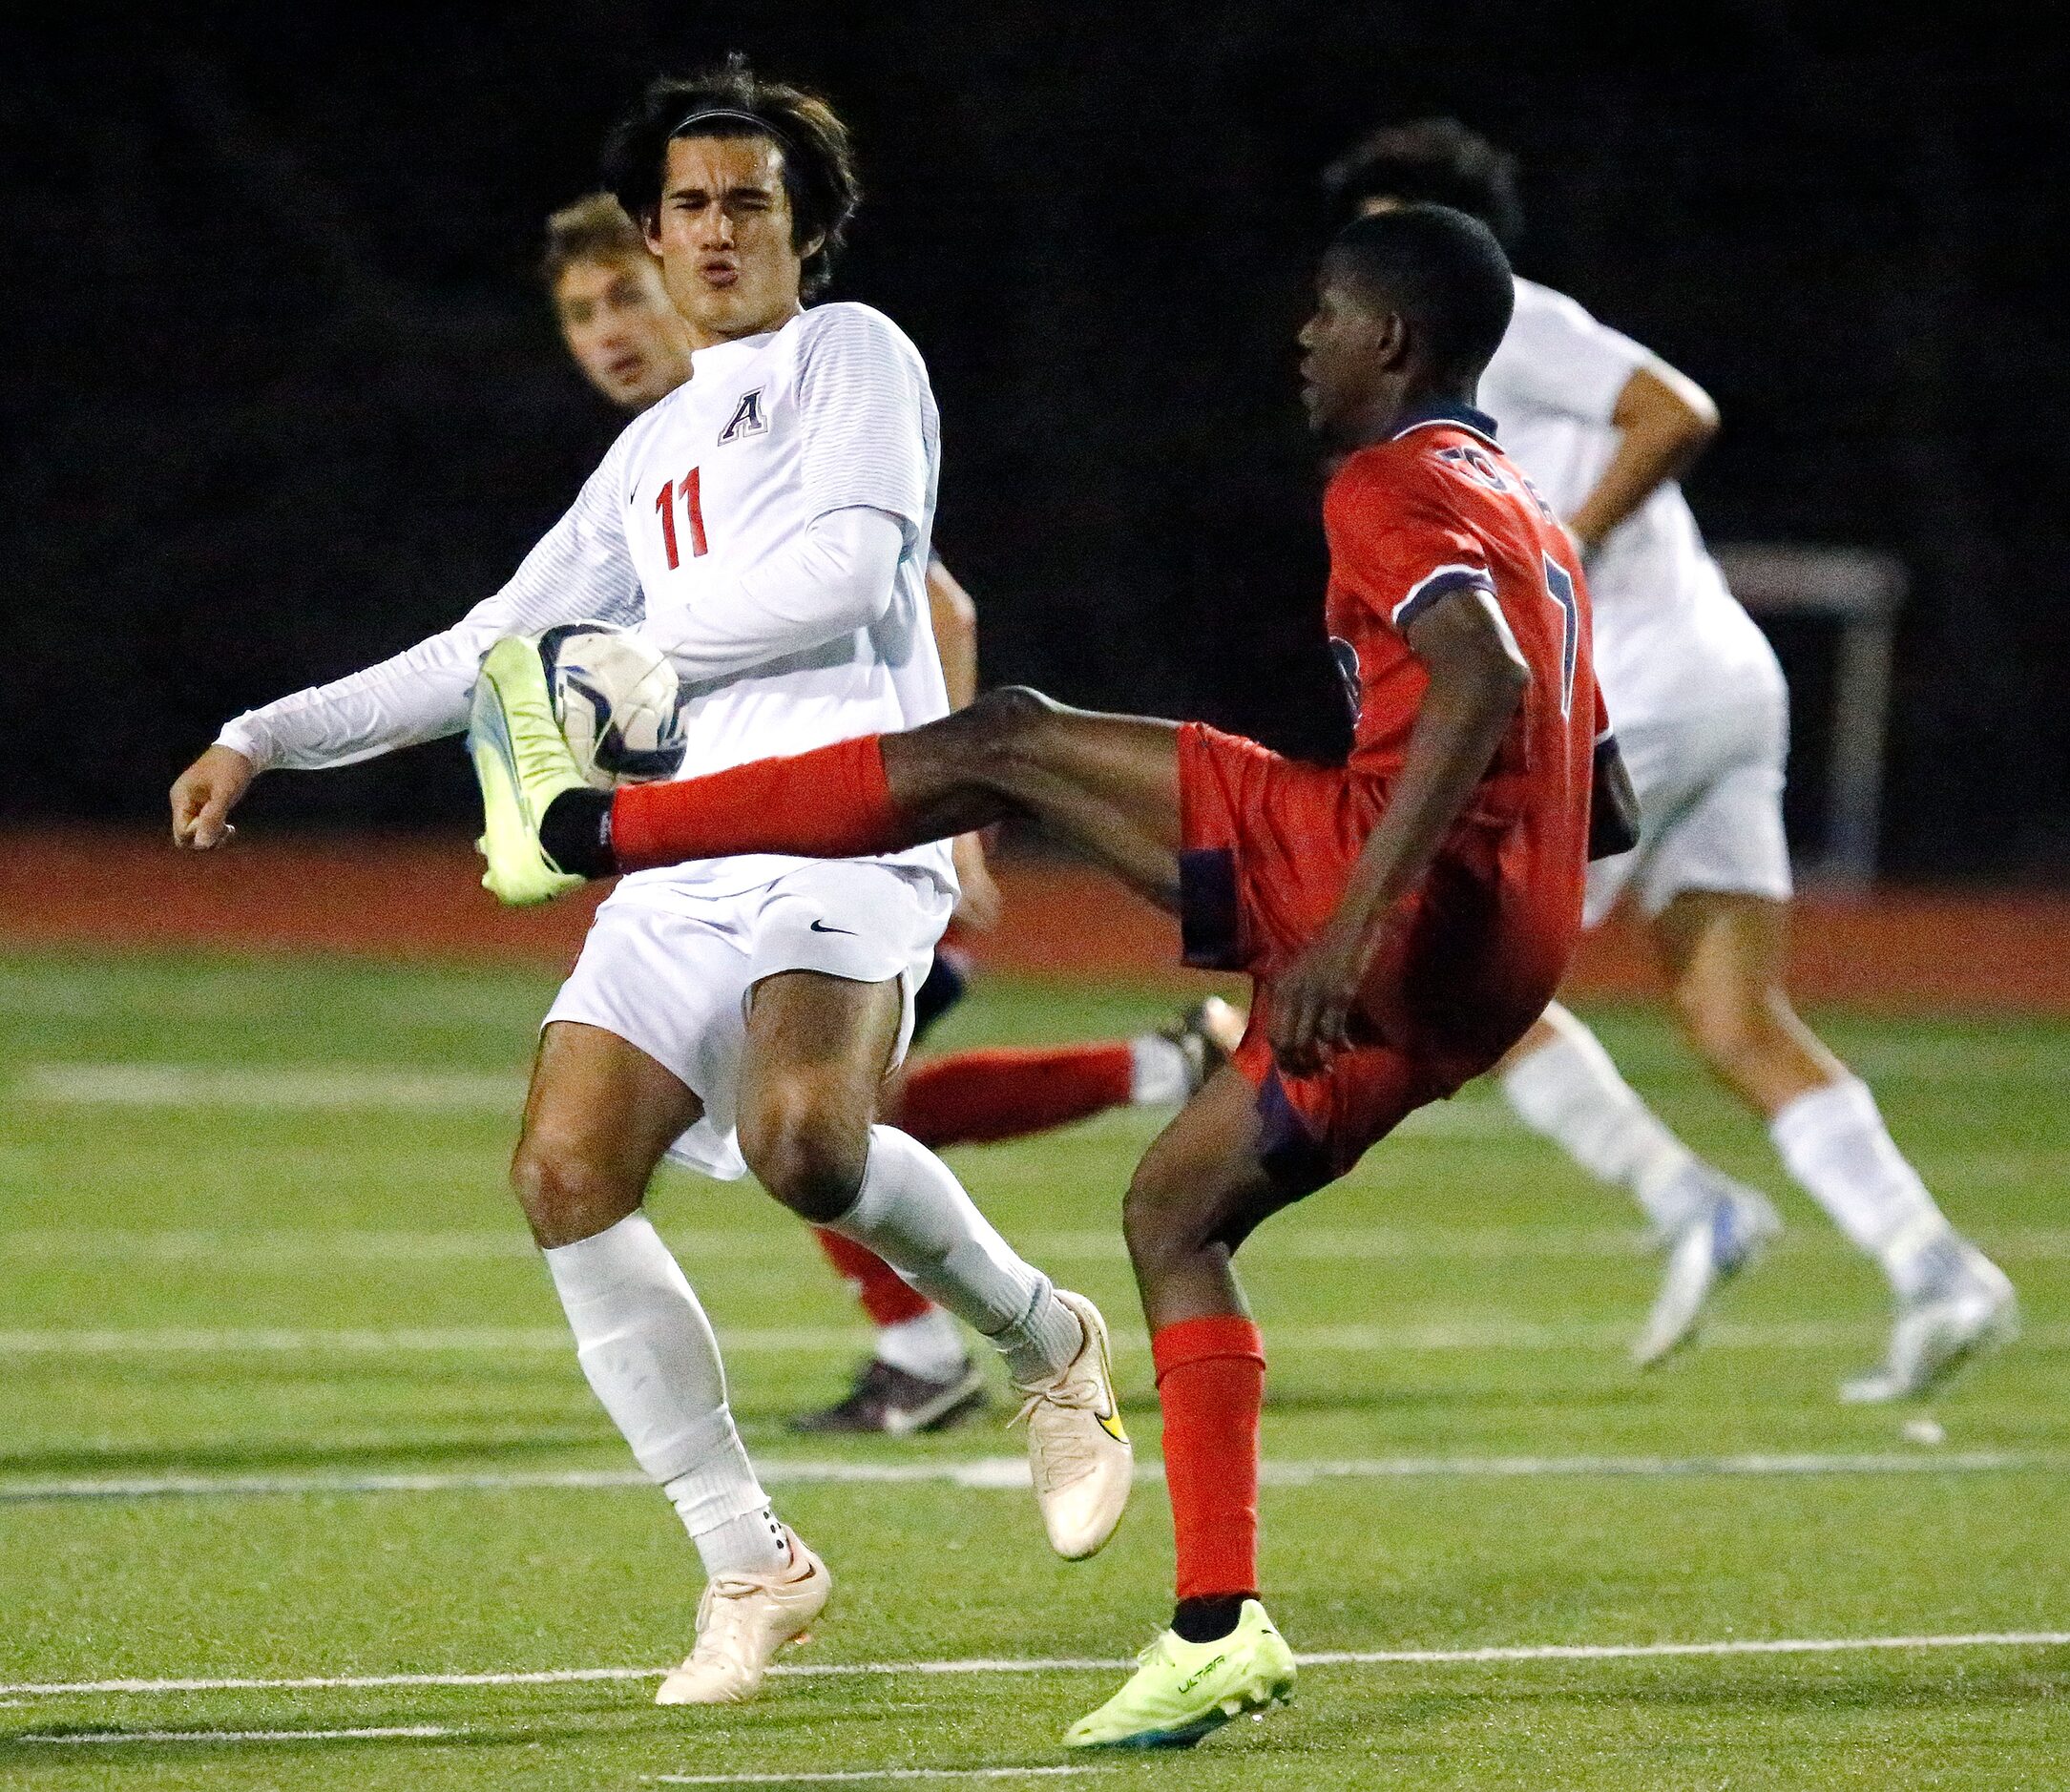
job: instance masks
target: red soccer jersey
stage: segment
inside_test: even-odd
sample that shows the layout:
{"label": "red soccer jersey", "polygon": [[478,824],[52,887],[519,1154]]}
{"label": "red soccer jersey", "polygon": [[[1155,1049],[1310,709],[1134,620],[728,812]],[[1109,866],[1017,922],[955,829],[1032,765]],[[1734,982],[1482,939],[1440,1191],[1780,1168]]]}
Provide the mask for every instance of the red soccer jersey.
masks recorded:
{"label": "red soccer jersey", "polygon": [[1349,456],[1329,482],[1323,507],[1330,563],[1326,613],[1331,646],[1356,719],[1349,770],[1389,782],[1399,772],[1429,677],[1400,632],[1424,607],[1463,590],[1493,595],[1532,674],[1531,683],[1467,813],[1471,819],[1527,823],[1537,870],[1565,867],[1578,889],[1585,860],[1593,749],[1605,722],[1593,677],[1587,589],[1569,537],[1527,480],[1495,443],[1492,420],[1464,407],[1411,419],[1390,438]]}

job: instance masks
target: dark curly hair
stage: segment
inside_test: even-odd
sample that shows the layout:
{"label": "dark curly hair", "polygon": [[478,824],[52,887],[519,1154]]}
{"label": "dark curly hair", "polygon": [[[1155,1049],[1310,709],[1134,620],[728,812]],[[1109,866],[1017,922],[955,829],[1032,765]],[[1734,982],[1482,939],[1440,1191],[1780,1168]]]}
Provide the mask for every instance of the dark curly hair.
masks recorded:
{"label": "dark curly hair", "polygon": [[718,65],[684,76],[657,78],[608,135],[601,157],[603,181],[633,219],[651,229],[659,207],[669,142],[685,134],[679,127],[699,113],[713,110],[734,115],[701,119],[690,135],[718,137],[766,136],[782,151],[782,172],[792,216],[793,246],[804,252],[802,293],[809,299],[825,287],[862,196],[848,129],[826,99],[813,93],[758,76],[743,55],[735,52]]}
{"label": "dark curly hair", "polygon": [[1408,203],[1430,202],[1465,212],[1486,224],[1506,250],[1513,250],[1523,230],[1515,157],[1453,118],[1440,117],[1381,128],[1365,136],[1325,169],[1322,179],[1336,222],[1345,223],[1368,198],[1386,198]]}

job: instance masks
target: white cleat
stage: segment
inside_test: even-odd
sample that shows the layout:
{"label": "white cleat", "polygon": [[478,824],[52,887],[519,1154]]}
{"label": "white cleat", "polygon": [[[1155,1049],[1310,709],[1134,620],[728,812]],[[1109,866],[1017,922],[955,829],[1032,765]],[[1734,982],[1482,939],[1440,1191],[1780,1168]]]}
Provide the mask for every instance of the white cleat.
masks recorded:
{"label": "white cleat", "polygon": [[1684,1223],[1668,1239],[1666,1268],[1649,1317],[1630,1354],[1641,1369],[1657,1365],[1693,1338],[1712,1295],[1755,1261],[1765,1244],[1781,1233],[1781,1220],[1765,1195],[1706,1168],[1704,1175],[1708,1194]]}
{"label": "white cleat", "polygon": [[785,1527],[793,1562],[785,1573],[774,1576],[722,1575],[708,1582],[698,1610],[696,1645],[689,1657],[665,1677],[655,1698],[658,1705],[741,1703],[752,1698],[762,1686],[771,1661],[783,1647],[806,1639],[808,1627],[826,1606],[833,1579],[824,1562]]}
{"label": "white cleat", "polygon": [[1952,1236],[1942,1243],[1928,1247],[1943,1254],[1944,1267],[1918,1294],[1900,1302],[1882,1367],[1842,1385],[1839,1398],[1848,1404],[1883,1404],[1922,1395],[1965,1362],[2012,1341],[2018,1333],[2018,1302],[2012,1285],[2002,1271],[1973,1245]]}
{"label": "white cleat", "polygon": [[1098,1308],[1085,1297],[1058,1289],[1056,1296],[1080,1322],[1085,1337],[1078,1353],[1056,1375],[1039,1383],[1014,1385],[1026,1399],[1014,1423],[1026,1422],[1032,1475],[1037,1502],[1052,1549],[1068,1561],[1094,1555],[1113,1534],[1128,1500],[1133,1475],[1133,1450],[1119,1414],[1106,1329]]}

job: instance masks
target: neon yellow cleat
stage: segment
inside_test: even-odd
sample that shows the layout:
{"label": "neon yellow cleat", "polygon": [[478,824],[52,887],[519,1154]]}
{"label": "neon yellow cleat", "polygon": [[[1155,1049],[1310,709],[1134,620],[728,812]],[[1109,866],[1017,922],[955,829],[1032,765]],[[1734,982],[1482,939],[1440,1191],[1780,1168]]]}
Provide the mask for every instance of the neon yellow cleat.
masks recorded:
{"label": "neon yellow cleat", "polygon": [[1111,1699],[1072,1726],[1063,1739],[1067,1747],[1189,1747],[1233,1718],[1248,1713],[1261,1714],[1289,1701],[1298,1673],[1292,1654],[1257,1600],[1245,1600],[1236,1628],[1227,1636],[1205,1643],[1189,1643],[1171,1631],[1162,1632],[1140,1657],[1138,1671]]}
{"label": "neon yellow cleat", "polygon": [[555,720],[544,669],[535,641],[512,636],[496,643],[485,657],[473,692],[468,740],[483,799],[486,829],[476,844],[489,865],[482,884],[508,906],[541,904],[582,886],[584,878],[560,871],[541,847],[536,829],[548,804],[564,790],[587,787]]}

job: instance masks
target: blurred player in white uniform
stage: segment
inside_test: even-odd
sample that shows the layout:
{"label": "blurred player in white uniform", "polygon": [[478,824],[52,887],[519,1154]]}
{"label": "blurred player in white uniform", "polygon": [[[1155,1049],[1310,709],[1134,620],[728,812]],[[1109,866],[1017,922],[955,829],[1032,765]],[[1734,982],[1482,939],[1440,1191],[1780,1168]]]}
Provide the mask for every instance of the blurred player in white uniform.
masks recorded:
{"label": "blurred player in white uniform", "polygon": [[[1955,1232],[1889,1135],[1870,1091],[1794,1014],[1784,987],[1790,871],[1782,816],[1788,692],[1767,640],[1728,591],[1676,482],[1718,427],[1715,406],[1693,382],[1562,295],[1519,278],[1513,323],[1478,390],[1505,446],[1579,539],[1594,601],[1596,671],[1641,807],[1640,845],[1590,868],[1587,921],[1599,924],[1622,898],[1635,902],[1662,958],[1684,1031],[1715,1073],[1763,1119],[1787,1170],[1890,1279],[1897,1312],[1882,1366],[1844,1386],[1843,1399],[1876,1402],[1918,1394],[1971,1351],[2010,1335],[2017,1322],[2013,1291],[2000,1270]],[[1689,1335],[1709,1293],[1778,1228],[1767,1200],[1697,1158],[1630,1089],[1588,1029],[1557,1004],[1497,1073],[1516,1112],[1594,1174],[1632,1191],[1668,1249],[1668,1274],[1635,1355],[1657,1362]],[[1451,119],[1380,129],[1326,171],[1328,193],[1346,213],[1432,199],[1477,215],[1510,244],[1521,226],[1511,157]]]}
{"label": "blurred player in white uniform", "polygon": [[[1127,1039],[1045,1047],[979,1050],[907,1062],[879,1098],[879,1117],[933,1148],[1026,1136],[1119,1106],[1177,1106],[1189,1097],[1236,1046],[1244,1017],[1228,1004],[1211,996],[1165,1029]],[[692,375],[692,346],[639,229],[611,193],[594,193],[549,218],[540,273],[569,352],[591,384],[610,402],[637,414],[661,400]],[[807,1433],[871,1432],[906,1437],[952,1426],[983,1411],[987,1382],[956,1323],[868,1248],[826,1228],[814,1228],[820,1246],[875,1327],[873,1349],[840,1400],[792,1420],[792,1428]],[[929,610],[951,709],[965,707],[977,696],[977,625],[975,604],[937,557],[926,573]],[[953,921],[955,928],[987,931],[999,924],[1002,904],[978,834],[951,844],[959,892]],[[913,1047],[961,1000],[972,969],[965,955],[946,937],[914,1000]]]}
{"label": "blurred player in white uniform", "polygon": [[[931,1152],[874,1118],[878,1089],[910,1031],[911,1000],[956,897],[948,847],[930,846],[871,860],[733,859],[625,879],[603,907],[545,1023],[512,1176],[596,1392],[691,1533],[708,1576],[694,1652],[661,1686],[661,1703],[729,1703],[754,1696],[776,1651],[803,1632],[827,1600],[827,1569],[773,1513],[733,1427],[714,1335],[680,1268],[640,1210],[649,1177],[664,1154],[725,1179],[752,1170],[784,1205],[868,1245],[923,1291],[993,1341],[1029,1406],[1031,1468],[1051,1544],[1068,1557],[1092,1553],[1118,1523],[1130,1470],[1098,1311],[1018,1259]],[[645,233],[694,354],[691,379],[634,421],[508,585],[451,629],[376,667],[240,717],[173,786],[175,840],[206,848],[226,837],[228,812],[261,769],[339,765],[468,726],[496,838],[497,722],[512,702],[547,700],[536,648],[521,636],[584,616],[638,627],[669,653],[689,688],[687,773],[940,717],[948,707],[923,592],[937,479],[937,417],[920,356],[889,320],[860,304],[803,305],[825,279],[858,197],[846,129],[823,100],[758,78],[738,60],[690,80],[656,82],[606,145],[606,177]]]}

